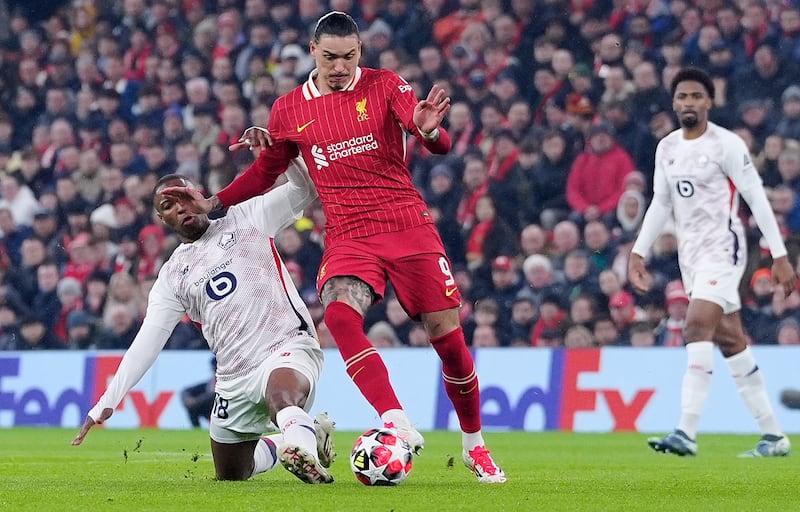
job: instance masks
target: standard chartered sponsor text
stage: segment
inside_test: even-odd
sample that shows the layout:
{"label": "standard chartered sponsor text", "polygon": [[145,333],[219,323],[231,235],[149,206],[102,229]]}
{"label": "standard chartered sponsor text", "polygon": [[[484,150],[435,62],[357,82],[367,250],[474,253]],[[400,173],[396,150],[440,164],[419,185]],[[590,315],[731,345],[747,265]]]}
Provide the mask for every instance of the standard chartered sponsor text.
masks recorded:
{"label": "standard chartered sponsor text", "polygon": [[372,133],[369,133],[368,135],[350,138],[350,139],[331,144],[326,147],[326,152],[329,160],[331,161],[372,150],[377,150],[379,146]]}

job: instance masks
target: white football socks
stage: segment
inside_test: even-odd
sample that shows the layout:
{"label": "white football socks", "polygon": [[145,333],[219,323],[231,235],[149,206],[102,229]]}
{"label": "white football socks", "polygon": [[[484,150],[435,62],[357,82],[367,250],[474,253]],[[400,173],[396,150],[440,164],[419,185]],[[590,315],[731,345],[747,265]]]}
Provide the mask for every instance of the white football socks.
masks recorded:
{"label": "white football socks", "polygon": [[757,365],[749,345],[741,352],[726,359],[740,396],[751,414],[757,421],[762,434],[769,434],[781,436],[782,432],[771,406],[762,374]]}
{"label": "white football socks", "polygon": [[381,416],[381,421],[386,425],[391,425],[395,428],[407,429],[411,429],[411,423],[407,415],[403,409],[391,409],[384,412]]}
{"label": "white football socks", "polygon": [[271,435],[262,437],[258,442],[255,448],[254,455],[254,468],[251,477],[269,470],[273,468],[277,462],[276,447],[283,442],[283,434],[273,434]]}
{"label": "white football socks", "polygon": [[279,411],[276,415],[276,422],[282,433],[284,443],[291,446],[296,446],[305,449],[316,457],[317,452],[316,443],[316,431],[314,427],[313,420],[306,411],[297,406],[290,406]]}
{"label": "white football socks", "polygon": [[687,354],[687,369],[683,377],[681,400],[681,415],[677,428],[683,431],[690,439],[696,439],[699,421],[708,397],[712,378],[714,347],[714,343],[710,341],[688,342],[686,346]]}
{"label": "white football socks", "polygon": [[485,442],[482,436],[482,431],[471,433],[462,432],[462,445],[464,450],[468,452],[479,446],[485,446]]}

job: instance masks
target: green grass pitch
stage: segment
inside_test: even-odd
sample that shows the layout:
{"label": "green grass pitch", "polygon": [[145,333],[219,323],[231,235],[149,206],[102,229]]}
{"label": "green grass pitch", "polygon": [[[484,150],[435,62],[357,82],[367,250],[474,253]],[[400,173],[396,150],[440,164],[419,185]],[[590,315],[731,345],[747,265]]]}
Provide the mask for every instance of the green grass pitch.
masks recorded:
{"label": "green grass pitch", "polygon": [[246,482],[215,482],[206,431],[179,431],[94,429],[80,448],[69,445],[76,430],[56,429],[9,429],[0,431],[0,510],[5,511],[300,511],[396,512],[415,511],[673,511],[791,511],[800,509],[799,458],[739,459],[735,455],[753,446],[758,436],[706,435],[700,436],[700,454],[693,459],[653,453],[646,445],[646,435],[631,433],[597,434],[551,433],[487,433],[487,441],[510,479],[506,485],[480,485],[460,461],[460,434],[452,432],[427,432],[425,452],[415,460],[410,479],[395,488],[367,488],[356,481],[349,469],[348,457],[356,432],[336,432],[335,440],[339,456],[331,470],[337,482],[328,486],[307,486],[279,467]]}

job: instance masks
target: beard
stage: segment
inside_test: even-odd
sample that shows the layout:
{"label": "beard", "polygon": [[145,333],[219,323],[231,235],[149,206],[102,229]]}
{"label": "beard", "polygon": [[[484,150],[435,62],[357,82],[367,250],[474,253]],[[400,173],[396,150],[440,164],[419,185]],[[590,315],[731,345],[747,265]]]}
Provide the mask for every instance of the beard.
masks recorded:
{"label": "beard", "polygon": [[691,129],[697,127],[699,124],[699,119],[697,115],[693,113],[687,114],[680,117],[680,123],[683,128]]}

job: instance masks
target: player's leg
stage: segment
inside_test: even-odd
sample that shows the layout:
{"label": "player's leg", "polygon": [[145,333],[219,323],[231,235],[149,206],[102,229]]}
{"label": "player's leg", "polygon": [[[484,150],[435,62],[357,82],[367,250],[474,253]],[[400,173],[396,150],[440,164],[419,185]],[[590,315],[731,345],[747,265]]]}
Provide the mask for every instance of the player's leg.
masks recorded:
{"label": "player's leg", "polygon": [[740,455],[748,457],[779,456],[788,455],[790,448],[789,440],[784,436],[769,399],[762,373],[746,340],[739,312],[736,311],[723,316],[715,334],[715,339],[719,345],[729,367],[740,396],[748,410],[758,423],[762,436],[756,448]]}
{"label": "player's leg", "polygon": [[481,483],[504,483],[507,479],[503,471],[494,461],[483,440],[480,410],[480,393],[478,379],[473,358],[466,344],[463,331],[459,323],[458,310],[454,308],[446,310],[420,314],[429,336],[433,347],[442,361],[442,376],[447,394],[456,412],[462,432],[462,458],[466,466],[472,470]]}
{"label": "player's leg", "polygon": [[256,472],[255,454],[258,444],[262,443],[266,445],[266,441],[258,439],[236,443],[221,443],[211,439],[211,455],[214,460],[214,467],[218,480],[246,480],[252,476],[273,468],[278,459],[273,455],[271,462],[266,458],[262,466],[268,466]]}
{"label": "player's leg", "polygon": [[363,327],[365,313],[373,303],[383,295],[386,282],[386,275],[383,269],[384,264],[377,255],[379,251],[371,245],[376,237],[339,242],[326,249],[317,279],[317,283],[325,313],[324,320],[345,363],[346,371],[362,394],[382,417],[389,410],[403,411],[400,403],[391,385],[387,367],[375,348],[365,335]]}
{"label": "player's leg", "polygon": [[317,453],[317,434],[314,421],[304,409],[310,392],[310,382],[303,374],[291,368],[277,368],[271,372],[268,382],[265,397],[271,411],[273,421],[281,431],[284,440],[277,448],[278,457],[284,467],[306,483],[329,483],[334,480],[321,465]]}
{"label": "player's leg", "polygon": [[263,436],[259,433],[266,430],[269,424],[269,418],[266,413],[266,406],[257,407],[257,403],[242,396],[246,393],[232,391],[244,387],[249,376],[238,379],[227,386],[218,382],[215,404],[210,417],[209,433],[211,438],[211,448],[217,480],[244,480],[273,468],[277,463],[277,445],[282,442],[282,434]]}
{"label": "player's leg", "polygon": [[697,454],[696,440],[698,424],[708,398],[712,379],[714,350],[713,336],[717,325],[722,317],[723,309],[717,303],[704,299],[692,298],[689,305],[684,333],[686,341],[687,365],[682,381],[681,394],[681,412],[676,430],[664,437],[652,437],[647,440],[650,447],[658,452],[673,453],[681,456]]}
{"label": "player's leg", "polygon": [[462,430],[463,457],[465,462],[476,474],[482,483],[501,483],[507,480],[501,469],[494,463],[482,437],[480,409],[480,395],[478,379],[473,358],[467,346],[459,320],[458,310],[461,300],[450,266],[437,233],[431,226],[419,226],[406,235],[413,239],[416,253],[401,255],[391,262],[389,274],[399,301],[411,318],[421,320],[425,326],[433,347],[442,362],[442,375],[447,393],[453,405]]}

